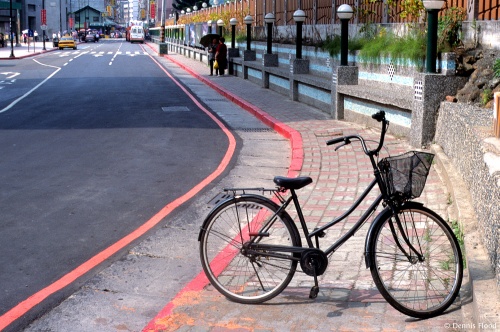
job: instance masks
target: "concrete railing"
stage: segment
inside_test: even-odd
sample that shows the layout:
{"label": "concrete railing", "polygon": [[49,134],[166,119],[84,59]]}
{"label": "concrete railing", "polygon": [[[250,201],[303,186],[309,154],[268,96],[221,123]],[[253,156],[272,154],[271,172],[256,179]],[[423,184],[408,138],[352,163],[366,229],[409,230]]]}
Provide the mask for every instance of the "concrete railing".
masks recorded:
{"label": "concrete railing", "polygon": [[[261,42],[253,42],[251,52],[241,48],[229,49],[229,74],[249,80],[286,96],[293,100],[311,105],[328,113],[335,119],[345,119],[349,121],[368,124],[372,123],[370,115],[384,109],[391,124],[390,131],[396,135],[407,137],[412,145],[418,147],[429,144],[434,136],[439,103],[449,94],[454,94],[465,82],[465,78],[454,77],[454,55],[444,56],[439,65],[442,74],[428,74],[419,72],[417,66],[411,64],[406,66],[398,65],[399,61],[387,59],[379,64],[361,63],[356,56],[349,56],[349,66],[340,66],[338,58],[332,57],[326,52],[313,47],[303,47],[303,59],[295,59],[295,45],[273,45],[272,54],[266,54],[266,44]],[[169,50],[200,61],[207,62],[207,54],[205,50],[187,46],[176,40],[166,40]]]}

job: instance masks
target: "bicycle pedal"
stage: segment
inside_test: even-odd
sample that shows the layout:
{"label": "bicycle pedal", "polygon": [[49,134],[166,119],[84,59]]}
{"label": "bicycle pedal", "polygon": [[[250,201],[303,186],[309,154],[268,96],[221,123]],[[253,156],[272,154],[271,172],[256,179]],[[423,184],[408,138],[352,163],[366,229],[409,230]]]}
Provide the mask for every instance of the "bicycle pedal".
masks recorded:
{"label": "bicycle pedal", "polygon": [[317,286],[313,286],[310,291],[309,298],[311,299],[315,299],[318,295],[319,291],[319,287]]}

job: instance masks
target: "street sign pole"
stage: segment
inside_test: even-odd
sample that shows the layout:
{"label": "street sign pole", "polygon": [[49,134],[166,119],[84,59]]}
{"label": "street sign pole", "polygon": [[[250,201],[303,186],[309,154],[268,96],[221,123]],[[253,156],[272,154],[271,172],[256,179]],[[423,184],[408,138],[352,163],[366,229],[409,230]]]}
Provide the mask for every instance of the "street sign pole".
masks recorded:
{"label": "street sign pole", "polygon": [[43,48],[44,52],[46,50],[45,39],[45,31],[47,27],[46,24],[47,22],[46,17],[45,0],[43,0],[42,3],[41,19],[42,27],[42,32]]}

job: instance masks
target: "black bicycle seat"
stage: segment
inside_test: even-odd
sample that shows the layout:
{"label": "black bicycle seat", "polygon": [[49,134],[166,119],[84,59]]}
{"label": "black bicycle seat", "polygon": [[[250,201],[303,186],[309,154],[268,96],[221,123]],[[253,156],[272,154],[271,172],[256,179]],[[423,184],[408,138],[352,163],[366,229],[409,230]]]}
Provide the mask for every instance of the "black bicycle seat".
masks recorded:
{"label": "black bicycle seat", "polygon": [[274,176],[274,183],[280,187],[287,189],[291,189],[296,190],[300,189],[313,182],[311,177],[305,177],[289,178],[280,176],[276,176],[275,178]]}

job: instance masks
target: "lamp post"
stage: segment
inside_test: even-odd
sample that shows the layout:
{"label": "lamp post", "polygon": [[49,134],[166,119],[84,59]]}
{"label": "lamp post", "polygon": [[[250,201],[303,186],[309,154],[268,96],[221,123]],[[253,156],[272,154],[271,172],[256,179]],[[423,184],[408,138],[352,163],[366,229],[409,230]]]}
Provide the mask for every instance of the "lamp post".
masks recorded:
{"label": "lamp post", "polygon": [[208,28],[208,33],[211,34],[212,32],[212,26],[213,22],[214,21],[210,20],[208,22],[207,20]]}
{"label": "lamp post", "polygon": [[220,18],[217,22],[217,26],[219,27],[219,36],[223,37],[222,36],[222,34],[224,23],[225,22],[221,19]]}
{"label": "lamp post", "polygon": [[346,4],[343,4],[338,8],[337,13],[338,16],[341,21],[341,59],[340,66],[348,66],[348,23],[350,19],[351,19],[353,15],[353,11],[352,7]]}
{"label": "lamp post", "polygon": [[14,53],[13,40],[13,23],[12,16],[13,4],[13,0],[10,0],[10,33],[9,31],[10,35],[9,37],[11,44],[11,51],[10,58],[14,58],[15,57]]}
{"label": "lamp post", "polygon": [[204,9],[207,8],[207,3],[203,2],[202,4],[202,8]]}
{"label": "lamp post", "polygon": [[273,24],[275,21],[275,16],[273,13],[269,13],[265,15],[264,20],[267,25],[267,54],[272,54],[272,28]]}
{"label": "lamp post", "polygon": [[236,18],[232,18],[230,19],[231,31],[231,48],[234,49],[235,49],[235,30],[237,23],[238,25],[238,20]]}
{"label": "lamp post", "polygon": [[299,9],[294,12],[293,17],[293,18],[297,25],[296,46],[296,58],[301,60],[302,56],[302,25],[306,18],[306,15],[304,11],[300,9]]}
{"label": "lamp post", "polygon": [[426,72],[431,73],[436,73],[436,66],[437,44],[438,17],[438,13],[442,7],[445,1],[439,0],[423,0],[423,4],[427,12],[428,16],[427,48],[426,57]]}
{"label": "lamp post", "polygon": [[246,36],[247,42],[247,48],[246,46],[247,51],[250,51],[251,45],[251,25],[253,22],[253,17],[249,15],[246,15],[244,19],[244,23],[246,24],[247,28],[247,38]]}

